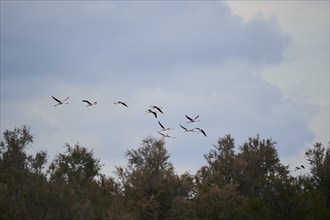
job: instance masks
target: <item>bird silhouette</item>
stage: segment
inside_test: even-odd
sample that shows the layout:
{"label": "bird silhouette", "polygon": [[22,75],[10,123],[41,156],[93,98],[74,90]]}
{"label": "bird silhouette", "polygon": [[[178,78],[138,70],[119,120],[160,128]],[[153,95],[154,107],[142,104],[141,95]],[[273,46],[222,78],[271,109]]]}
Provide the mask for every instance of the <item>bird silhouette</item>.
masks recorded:
{"label": "bird silhouette", "polygon": [[162,129],[162,131],[171,130],[171,128],[165,128],[159,120],[158,123]]}
{"label": "bird silhouette", "polygon": [[148,109],[146,113],[146,114],[151,113],[155,116],[156,119],[157,117],[157,113],[153,111],[150,109]]}
{"label": "bird silhouette", "polygon": [[97,102],[91,102],[87,100],[83,100],[81,101],[87,103],[87,106],[85,107],[94,106],[92,105],[97,105]]}
{"label": "bird silhouette", "polygon": [[186,123],[190,123],[199,122],[199,120],[196,120],[200,117],[199,116],[198,114],[195,118],[188,117],[190,116],[185,115],[186,117],[189,121]]}
{"label": "bird silhouette", "polygon": [[167,134],[162,133],[158,131],[157,132],[165,138],[167,137],[168,138],[176,138]]}
{"label": "bird silhouette", "polygon": [[160,109],[163,107],[159,107],[154,105],[149,107],[152,109],[155,109],[161,113],[164,114],[162,110]]}
{"label": "bird silhouette", "polygon": [[206,138],[207,136],[204,130],[200,128],[194,128],[197,130],[202,133]]}
{"label": "bird silhouette", "polygon": [[180,124],[180,127],[184,129],[185,132],[195,132],[195,130],[193,129],[189,129],[185,127]]}
{"label": "bird silhouette", "polygon": [[56,106],[66,104],[68,104],[68,102],[65,102],[70,98],[68,97],[62,101],[61,101],[53,96],[52,97],[53,99],[58,102],[56,105],[53,106]]}
{"label": "bird silhouette", "polygon": [[127,102],[119,101],[113,103],[116,105],[120,104],[126,107],[128,107]]}

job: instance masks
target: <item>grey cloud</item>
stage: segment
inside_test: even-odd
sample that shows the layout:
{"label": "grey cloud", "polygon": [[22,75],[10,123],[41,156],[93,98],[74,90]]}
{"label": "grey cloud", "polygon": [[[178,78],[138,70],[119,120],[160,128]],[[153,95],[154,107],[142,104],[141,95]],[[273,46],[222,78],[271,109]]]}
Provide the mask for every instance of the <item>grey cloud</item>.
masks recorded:
{"label": "grey cloud", "polygon": [[[290,99],[286,100],[279,88],[264,81],[261,77],[260,71],[263,66],[281,62],[284,50],[290,45],[290,39],[281,29],[275,18],[258,17],[245,24],[240,17],[233,16],[224,2],[103,2],[37,2],[28,3],[16,2],[1,2],[2,9],[1,18],[1,82],[1,101],[2,109],[1,120],[6,129],[30,122],[36,136],[42,136],[41,142],[54,153],[59,152],[58,147],[67,142],[74,144],[79,140],[83,146],[96,147],[95,152],[110,161],[118,160],[118,154],[124,155],[125,149],[137,147],[144,136],[151,135],[158,136],[154,129],[159,126],[151,118],[144,114],[147,107],[152,104],[165,106],[166,114],[162,122],[177,128],[179,123],[185,123],[184,114],[201,115],[201,125],[209,137],[201,140],[199,136],[186,136],[178,129],[173,135],[178,137],[168,142],[167,146],[179,163],[185,162],[196,169],[196,160],[203,164],[202,154],[208,151],[220,136],[230,133],[237,139],[238,144],[257,133],[266,138],[271,136],[278,142],[283,154],[291,155],[313,138],[313,133],[307,129],[308,122],[314,113],[306,114],[305,110],[311,106],[305,102],[294,102]],[[51,95],[62,97],[70,96],[70,104],[64,108],[54,108]],[[81,98],[95,98],[99,102],[95,109],[86,109],[81,102]],[[123,112],[114,107],[112,103],[119,98],[129,102],[130,108]],[[191,154],[185,158],[181,153],[188,150]]]}
{"label": "grey cloud", "polygon": [[[220,8],[208,8],[208,11],[201,9],[199,15],[196,10],[184,11],[184,15],[181,13],[170,13],[166,19],[161,19],[157,20],[157,15],[153,20],[154,25],[140,24],[144,26],[143,31],[135,30],[125,38],[121,39],[119,43],[120,47],[116,50],[120,52],[118,59],[121,59],[124,54],[132,67],[151,68],[170,68],[174,65],[179,64],[197,64],[204,65],[221,63],[227,60],[235,59],[239,59],[251,62],[257,65],[261,65],[280,61],[282,57],[284,49],[289,45],[290,38],[281,31],[275,19],[268,19],[259,17],[246,24],[240,19],[234,16],[228,16],[230,13],[228,8],[224,7],[220,10],[216,10]],[[156,8],[156,14],[160,8]],[[135,22],[131,20],[127,22]]]}
{"label": "grey cloud", "polygon": [[[4,78],[9,75],[57,74],[64,76],[83,77],[92,74],[106,75],[111,71],[136,74],[136,70],[144,71],[169,70],[179,64],[192,64],[207,65],[218,64],[228,60],[235,60],[239,59],[258,65],[262,65],[281,61],[283,52],[290,42],[290,38],[282,32],[276,20],[262,17],[258,17],[248,23],[244,23],[239,17],[231,15],[229,8],[222,2],[203,3],[199,2],[179,2],[163,3],[165,2],[135,4],[118,2],[104,2],[100,3],[82,2],[34,2],[26,5],[6,3],[2,5],[7,10],[2,17],[2,53],[7,55],[2,58]],[[92,73],[93,69],[102,73]]]}

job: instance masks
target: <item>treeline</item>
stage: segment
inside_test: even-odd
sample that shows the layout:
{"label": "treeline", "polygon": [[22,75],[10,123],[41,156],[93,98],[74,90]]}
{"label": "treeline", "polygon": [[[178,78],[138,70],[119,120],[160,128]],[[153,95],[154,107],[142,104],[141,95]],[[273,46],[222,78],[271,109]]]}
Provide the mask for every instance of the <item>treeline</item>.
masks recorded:
{"label": "treeline", "polygon": [[290,174],[288,167],[281,163],[276,150],[276,143],[270,139],[263,140],[258,136],[249,139],[241,146],[237,147],[233,139],[229,134],[219,139],[213,149],[204,155],[206,162],[194,175],[188,173],[178,175],[170,161],[163,139],[145,138],[140,147],[126,151],[127,165],[117,167],[113,177],[106,176],[100,172],[102,165],[98,159],[94,158],[93,151],[79,145],[71,146],[67,143],[65,152],[58,154],[54,160],[49,163],[47,154],[44,150],[29,156],[25,148],[33,143],[33,137],[28,126],[24,126],[3,132],[0,149],[0,219],[22,219],[27,220],[50,219],[72,220],[93,219],[145,220],[150,219],[167,219],[171,220],[200,219],[210,220],[225,219],[330,219],[330,147],[317,143],[306,152],[306,158],[310,165],[309,173],[295,177]]}

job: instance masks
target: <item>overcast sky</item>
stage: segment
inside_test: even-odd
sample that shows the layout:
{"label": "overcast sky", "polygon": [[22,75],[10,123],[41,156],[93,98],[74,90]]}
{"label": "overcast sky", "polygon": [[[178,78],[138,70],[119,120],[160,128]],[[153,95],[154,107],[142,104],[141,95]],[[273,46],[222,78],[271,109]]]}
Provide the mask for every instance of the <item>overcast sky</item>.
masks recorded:
{"label": "overcast sky", "polygon": [[[1,1],[1,132],[28,124],[34,137],[34,144],[27,149],[32,153],[41,150],[47,150],[51,162],[57,153],[64,152],[64,143],[77,144],[92,149],[96,157],[104,164],[102,172],[111,176],[115,166],[128,164],[124,155],[126,150],[139,147],[143,139],[149,136],[160,138],[158,120],[165,126],[174,128],[166,133],[176,138],[166,138],[166,147],[171,155],[170,159],[179,174],[188,171],[192,174],[206,162],[203,155],[209,152],[220,137],[230,134],[234,137],[238,146],[249,138],[259,134],[261,138],[271,138],[277,142],[277,148],[280,158],[285,165],[291,164],[291,168],[297,165],[306,164],[304,153],[314,142],[321,142],[326,146],[329,141],[329,1],[277,2],[171,1],[167,2],[135,1],[46,1]],[[150,114],[144,114],[150,105],[161,106],[164,114],[158,114],[158,119]],[[207,138],[198,133],[184,133],[179,124],[191,128],[200,127],[206,132]],[[69,96],[69,104],[56,107],[52,95],[62,100]],[[200,123],[187,124],[186,114],[192,117],[199,115]],[[99,102],[96,106],[86,107],[83,99]],[[119,100],[126,101],[130,108],[112,104]]]}

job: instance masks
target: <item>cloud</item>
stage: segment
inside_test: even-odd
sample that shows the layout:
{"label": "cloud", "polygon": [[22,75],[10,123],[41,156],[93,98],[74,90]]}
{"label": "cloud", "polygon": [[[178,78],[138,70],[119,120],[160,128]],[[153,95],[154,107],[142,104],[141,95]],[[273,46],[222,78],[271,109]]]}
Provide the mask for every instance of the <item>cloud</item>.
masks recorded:
{"label": "cloud", "polygon": [[[174,162],[182,172],[189,168],[193,172],[205,163],[203,154],[208,152],[220,137],[231,133],[239,145],[248,138],[259,133],[262,138],[273,137],[279,144],[280,154],[292,155],[313,138],[313,134],[306,126],[314,111],[305,112],[311,105],[301,100],[297,102],[284,96],[279,88],[263,80],[261,73],[266,66],[278,64],[283,61],[283,53],[290,44],[291,38],[282,31],[276,19],[259,16],[246,23],[240,17],[232,15],[230,9],[222,2],[64,2],[2,2],[2,8],[6,8],[1,16],[1,81],[1,130],[29,123],[36,137],[37,150],[45,146],[51,155],[62,151],[64,143],[74,144],[78,142],[83,146],[91,148],[106,166],[107,173],[124,160],[124,150],[138,147],[144,137],[150,136],[159,137],[156,131],[159,127],[157,120],[174,129],[171,134],[177,138],[167,140],[166,144]],[[197,126],[202,127],[207,134],[207,138],[198,134],[185,134],[179,126],[186,123],[185,115],[200,115],[201,121]],[[144,113],[150,104],[163,106],[165,114],[156,119]],[[61,98],[70,97],[70,105],[55,107],[51,95]],[[81,99],[97,100],[99,105],[86,108]],[[128,101],[130,108],[121,108],[112,104],[118,100]]]}
{"label": "cloud", "polygon": [[56,74],[62,76],[82,76],[91,74],[103,76],[112,71],[135,75],[137,71],[156,71],[163,70],[164,74],[170,69],[179,64],[197,64],[204,65],[221,63],[227,60],[239,59],[259,65],[279,62],[285,49],[290,42],[290,38],[281,31],[277,19],[258,17],[246,23],[239,17],[231,15],[230,9],[222,2],[203,4],[198,2],[178,3],[174,2],[170,3],[126,4],[113,2],[99,3],[80,3],[36,2],[29,4],[4,3],[9,15],[4,17],[3,37],[6,67],[4,76],[8,72],[23,76],[30,70],[29,74]]}

